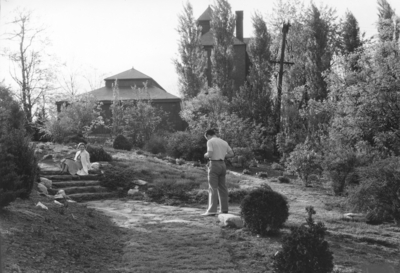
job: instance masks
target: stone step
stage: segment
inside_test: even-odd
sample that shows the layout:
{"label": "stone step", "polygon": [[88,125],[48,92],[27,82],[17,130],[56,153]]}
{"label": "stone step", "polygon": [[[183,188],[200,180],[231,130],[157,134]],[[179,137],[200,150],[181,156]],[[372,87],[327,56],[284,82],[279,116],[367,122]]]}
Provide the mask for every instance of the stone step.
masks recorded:
{"label": "stone step", "polygon": [[68,196],[72,194],[85,193],[98,193],[109,192],[107,188],[100,186],[79,186],[77,187],[73,187],[63,188],[64,191]]}
{"label": "stone step", "polygon": [[[57,175],[61,175],[60,171],[61,170],[57,170],[41,169],[40,171],[40,175],[42,176]],[[89,170],[89,174],[101,174],[101,170]],[[62,175],[66,175],[64,174],[63,174]]]}
{"label": "stone step", "polygon": [[96,180],[84,180],[82,181],[54,181],[52,184],[53,187],[58,189],[63,188],[76,187],[95,186],[100,186],[100,182]]}
{"label": "stone step", "polygon": [[94,174],[91,174],[82,176],[75,175],[77,176],[67,175],[42,175],[40,176],[51,180],[54,182],[55,181],[77,181],[82,180],[80,181],[87,180],[96,180],[100,178],[102,176],[100,175]]}
{"label": "stone step", "polygon": [[78,202],[82,202],[86,201],[104,199],[108,199],[117,197],[119,195],[115,192],[99,192],[97,193],[81,193],[71,194],[67,196],[71,198],[71,199]]}

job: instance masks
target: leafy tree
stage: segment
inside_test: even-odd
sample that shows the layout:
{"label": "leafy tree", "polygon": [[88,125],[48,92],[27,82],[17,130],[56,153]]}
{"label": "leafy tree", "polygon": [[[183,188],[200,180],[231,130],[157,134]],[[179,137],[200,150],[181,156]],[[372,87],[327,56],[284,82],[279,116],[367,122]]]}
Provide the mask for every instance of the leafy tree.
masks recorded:
{"label": "leafy tree", "polygon": [[179,79],[180,92],[185,100],[195,97],[206,85],[205,71],[206,65],[206,60],[200,38],[201,36],[201,29],[197,26],[196,21],[193,16],[193,9],[189,0],[183,8],[183,12],[178,17],[179,22],[177,30],[180,36],[178,52],[179,51],[180,60],[176,59],[174,62]]}
{"label": "leafy tree", "polygon": [[213,33],[214,44],[211,57],[213,85],[221,90],[223,96],[228,97],[231,101],[233,94],[233,80],[232,76],[234,52],[233,50],[235,22],[235,18],[232,13],[230,3],[226,0],[216,0],[215,4],[212,9],[211,29]]}
{"label": "leafy tree", "polygon": [[112,116],[112,122],[110,126],[111,128],[111,134],[114,138],[115,137],[119,135],[123,132],[124,120],[124,106],[120,99],[119,93],[118,80],[115,80],[115,81],[112,88],[113,88],[113,101],[110,107],[111,112]]}
{"label": "leafy tree", "polygon": [[140,98],[135,101],[129,101],[124,104],[124,110],[123,114],[124,122],[124,134],[131,138],[132,144],[139,147],[143,146],[147,140],[149,140],[159,127],[164,119],[166,114],[161,110],[151,105],[151,102],[146,86],[143,88],[138,90]]}
{"label": "leafy tree", "polygon": [[43,38],[44,28],[35,28],[34,25],[31,12],[19,11],[11,23],[14,28],[8,35],[8,39],[17,43],[17,50],[7,52],[8,57],[15,64],[16,68],[11,74],[14,81],[18,84],[20,89],[17,96],[23,107],[27,120],[31,123],[34,112],[36,106],[41,103],[41,100],[45,98],[46,93],[53,88],[52,85],[54,78],[50,64],[46,62],[45,49],[49,44],[48,39]]}

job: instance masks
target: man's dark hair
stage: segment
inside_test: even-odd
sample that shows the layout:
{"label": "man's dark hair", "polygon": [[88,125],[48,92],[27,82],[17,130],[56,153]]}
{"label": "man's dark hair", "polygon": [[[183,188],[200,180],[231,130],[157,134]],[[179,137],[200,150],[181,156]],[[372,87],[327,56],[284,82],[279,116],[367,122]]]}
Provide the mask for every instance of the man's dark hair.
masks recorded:
{"label": "man's dark hair", "polygon": [[211,129],[210,129],[206,131],[205,135],[208,136],[206,135],[214,136],[215,135],[215,131]]}

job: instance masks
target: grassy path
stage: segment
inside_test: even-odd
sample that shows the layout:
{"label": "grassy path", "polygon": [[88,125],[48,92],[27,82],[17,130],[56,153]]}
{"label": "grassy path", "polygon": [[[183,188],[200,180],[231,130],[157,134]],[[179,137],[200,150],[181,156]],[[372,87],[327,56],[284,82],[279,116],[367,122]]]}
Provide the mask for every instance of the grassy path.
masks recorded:
{"label": "grassy path", "polygon": [[112,217],[117,225],[128,229],[122,261],[120,267],[113,269],[118,272],[236,272],[235,266],[225,245],[225,241],[221,236],[221,228],[217,225],[218,217],[205,217],[200,215],[205,209],[164,206],[152,203],[133,201],[105,200],[88,202],[88,206],[104,212],[108,216]]}

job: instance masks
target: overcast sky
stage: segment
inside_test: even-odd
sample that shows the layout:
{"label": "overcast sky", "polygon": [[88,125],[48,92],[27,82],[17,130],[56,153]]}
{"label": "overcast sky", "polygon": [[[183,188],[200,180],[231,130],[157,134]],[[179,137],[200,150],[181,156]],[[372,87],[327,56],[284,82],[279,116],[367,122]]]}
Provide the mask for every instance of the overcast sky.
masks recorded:
{"label": "overcast sky", "polygon": [[[37,20],[47,25],[47,34],[52,42],[52,51],[60,62],[65,62],[71,67],[78,67],[86,69],[91,67],[107,77],[124,71],[133,67],[153,78],[170,93],[178,95],[177,76],[172,61],[177,55],[177,47],[178,35],[176,31],[178,14],[182,13],[182,7],[185,1],[179,0],[1,0],[1,11],[0,32],[4,32],[6,22],[10,21],[12,13],[17,7],[33,10]],[[376,33],[377,9],[377,0],[324,0],[314,2],[318,5],[323,2],[336,9],[339,16],[343,15],[347,9],[353,13],[359,22],[361,30],[370,36]],[[252,37],[251,15],[257,10],[266,15],[272,11],[274,0],[229,0],[233,11],[244,10],[244,37]],[[12,85],[9,75],[10,66],[6,58],[0,58],[0,81],[5,80],[6,85]],[[191,0],[196,19],[202,14],[209,4],[213,4],[213,0]],[[388,0],[393,7],[400,15],[400,0]],[[4,44],[4,39],[0,35],[0,51]]]}

